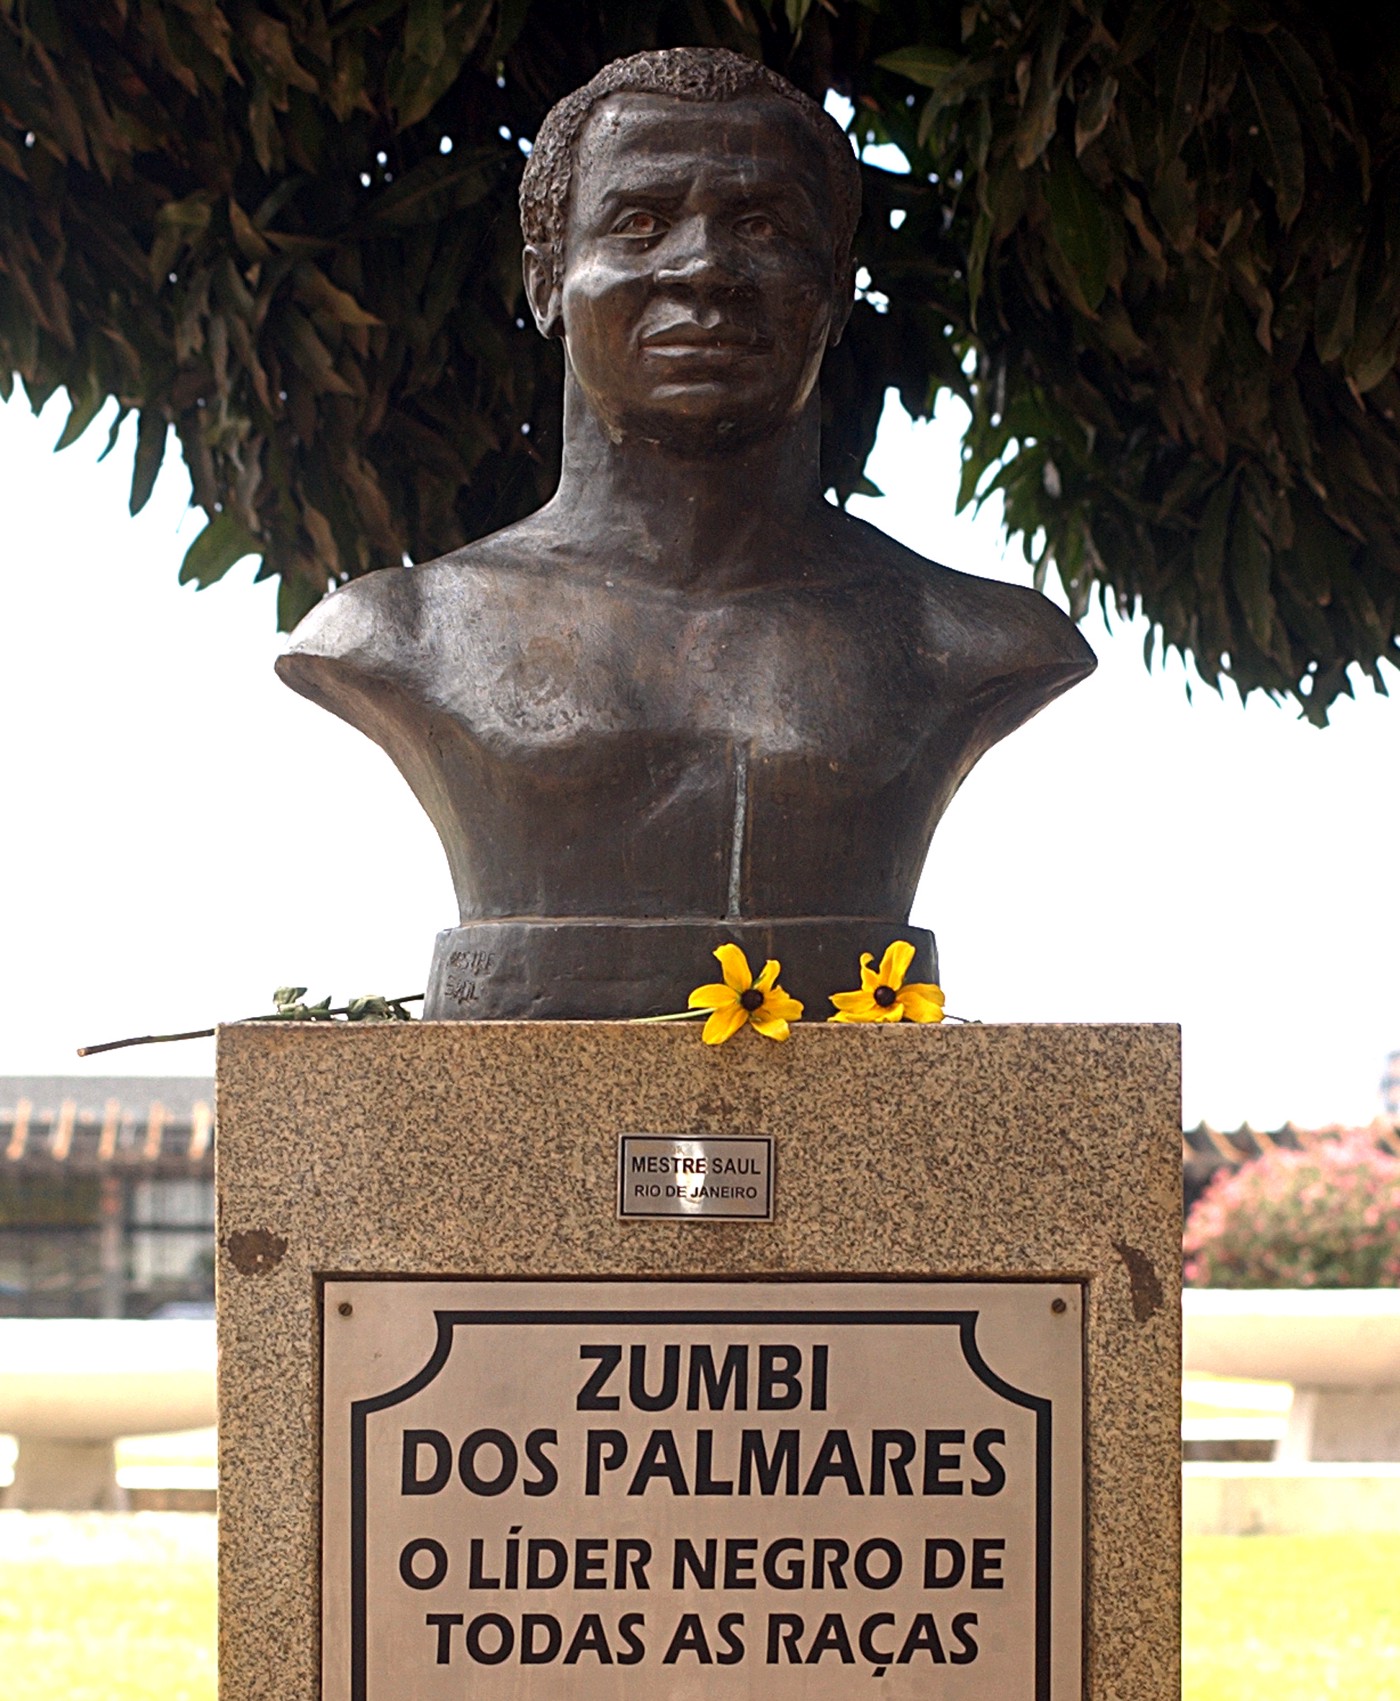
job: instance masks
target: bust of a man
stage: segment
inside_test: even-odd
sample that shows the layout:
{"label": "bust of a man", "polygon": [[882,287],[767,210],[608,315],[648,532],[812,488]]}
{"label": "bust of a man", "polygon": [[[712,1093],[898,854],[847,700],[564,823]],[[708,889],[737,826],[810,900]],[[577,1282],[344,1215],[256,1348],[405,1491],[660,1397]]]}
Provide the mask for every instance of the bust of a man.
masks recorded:
{"label": "bust of a man", "polygon": [[724,52],[685,49],[617,60],[546,116],[522,183],[525,288],[539,331],[564,343],[565,394],[562,472],[556,496],[524,520],[427,565],[375,572],[338,590],[303,621],[278,669],[286,682],[364,731],[389,753],[431,818],[448,855],[460,916],[438,940],[425,1014],[439,1018],[639,1015],[683,1008],[689,988],[714,976],[709,952],[725,940],[783,963],[783,986],[824,1016],[827,993],[856,985],[858,956],[904,936],[919,948],[910,979],[937,978],[932,936],[906,920],[934,829],[962,780],[988,748],[1093,668],[1093,656],[1071,623],[1039,594],[935,566],[827,502],[819,479],[819,370],[850,312],[859,173],[846,136],[819,107],[763,66]]}

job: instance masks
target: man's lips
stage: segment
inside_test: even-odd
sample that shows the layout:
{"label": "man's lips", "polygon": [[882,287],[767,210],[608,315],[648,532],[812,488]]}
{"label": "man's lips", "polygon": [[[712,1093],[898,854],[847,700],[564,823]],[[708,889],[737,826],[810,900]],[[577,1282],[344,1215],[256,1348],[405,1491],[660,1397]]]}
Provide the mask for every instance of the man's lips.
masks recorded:
{"label": "man's lips", "polygon": [[645,335],[640,343],[644,351],[680,356],[712,354],[750,354],[764,351],[771,346],[771,340],[742,327],[727,325],[707,327],[688,322],[662,327]]}

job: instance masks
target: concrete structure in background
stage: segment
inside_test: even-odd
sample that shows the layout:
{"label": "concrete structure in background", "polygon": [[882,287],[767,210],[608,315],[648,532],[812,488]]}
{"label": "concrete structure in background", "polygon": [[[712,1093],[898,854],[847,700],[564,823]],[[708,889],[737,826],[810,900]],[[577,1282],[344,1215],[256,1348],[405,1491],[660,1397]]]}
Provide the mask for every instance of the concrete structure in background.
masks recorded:
{"label": "concrete structure in background", "polygon": [[1188,1535],[1335,1535],[1394,1534],[1400,1531],[1400,1463],[1314,1463],[1306,1464],[1214,1462],[1183,1465],[1183,1534]]}
{"label": "concrete structure in background", "polygon": [[213,1320],[0,1319],[0,1430],[16,1436],[18,1447],[14,1479],[4,1499],[8,1510],[121,1510],[125,1502],[116,1478],[114,1445],[118,1437],[195,1429],[214,1423],[216,1355]]}
{"label": "concrete structure in background", "polygon": [[207,1078],[135,1077],[0,1077],[0,1317],[141,1317],[213,1312],[213,1082]]}
{"label": "concrete structure in background", "polygon": [[1292,1466],[1319,1461],[1357,1463],[1400,1462],[1400,1289],[1320,1291],[1190,1289],[1183,1294],[1185,1371],[1287,1382],[1295,1389],[1287,1428],[1275,1451],[1275,1463]]}

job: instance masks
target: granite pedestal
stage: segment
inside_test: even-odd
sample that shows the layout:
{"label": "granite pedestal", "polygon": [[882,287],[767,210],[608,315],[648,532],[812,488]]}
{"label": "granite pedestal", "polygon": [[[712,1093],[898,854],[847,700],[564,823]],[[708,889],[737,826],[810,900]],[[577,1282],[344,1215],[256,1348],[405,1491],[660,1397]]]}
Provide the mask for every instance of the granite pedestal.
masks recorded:
{"label": "granite pedestal", "polygon": [[[1083,1411],[1082,1671],[1044,1691],[1054,1701],[1176,1701],[1179,1694],[1179,1094],[1177,1030],[1165,1027],[802,1027],[782,1046],[743,1031],[722,1048],[705,1048],[695,1027],[546,1022],[361,1026],[244,1025],[221,1030],[218,1071],[220,1426],[220,1690],[222,1701],[311,1701],[321,1693],[322,1295],[374,1276],[552,1280],[722,1280],[730,1293],[754,1281],[1046,1281],[1073,1295],[1065,1326],[1082,1327]],[[772,1222],[620,1221],[617,1214],[617,1138],[634,1133],[773,1136],[777,1195]],[[870,1670],[838,1672],[810,1692],[873,1694]],[[615,1669],[579,1694],[631,1694]],[[573,1694],[555,1674],[537,1693]]]}

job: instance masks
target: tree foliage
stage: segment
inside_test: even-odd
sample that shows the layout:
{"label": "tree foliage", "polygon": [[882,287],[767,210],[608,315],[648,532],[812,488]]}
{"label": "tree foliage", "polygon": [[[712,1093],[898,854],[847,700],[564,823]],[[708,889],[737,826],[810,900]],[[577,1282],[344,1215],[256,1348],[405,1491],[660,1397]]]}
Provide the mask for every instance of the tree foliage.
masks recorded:
{"label": "tree foliage", "polygon": [[1243,0],[326,0],[0,0],[0,390],[20,379],[36,408],[62,387],[72,399],[66,445],[114,398],[138,418],[131,509],[148,499],[173,426],[209,522],[184,559],[182,579],[207,586],[250,550],[279,581],[279,620],[290,626],[332,583],[378,566],[437,554],[520,516],[551,491],[559,440],[559,354],[526,323],[514,202],[527,143],[548,106],[613,56],[648,46],[711,42],[760,56],[820,98],[832,88],[852,101],[858,143],[895,143],[909,169],[865,168],[861,301],[824,377],[826,478],[842,498],[858,490],[887,387],[918,417],[949,389],[970,405],[963,496],[1003,492],[1008,525],[1043,570],[1053,561],[1078,614],[1097,591],[1108,608],[1146,611],[1157,643],[1189,654],[1206,680],[1294,696],[1319,724],[1357,662],[1381,685],[1380,660],[1399,658],[1400,357],[1400,32],[1382,14]]}

